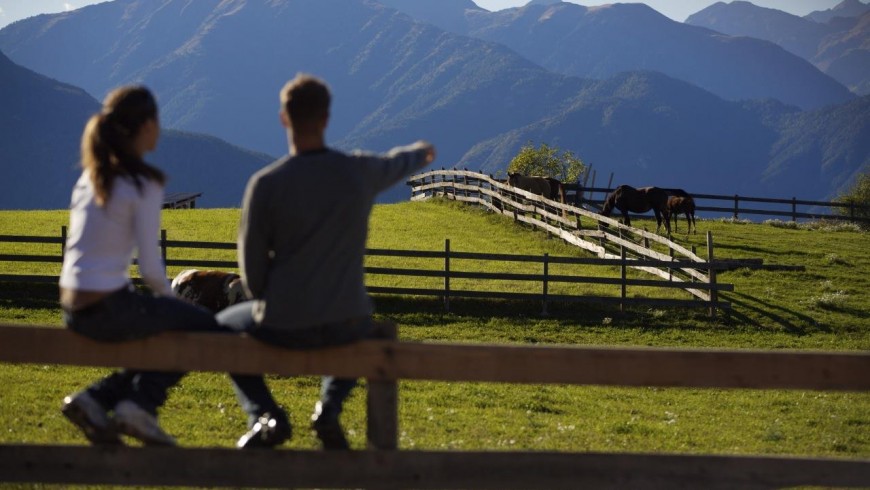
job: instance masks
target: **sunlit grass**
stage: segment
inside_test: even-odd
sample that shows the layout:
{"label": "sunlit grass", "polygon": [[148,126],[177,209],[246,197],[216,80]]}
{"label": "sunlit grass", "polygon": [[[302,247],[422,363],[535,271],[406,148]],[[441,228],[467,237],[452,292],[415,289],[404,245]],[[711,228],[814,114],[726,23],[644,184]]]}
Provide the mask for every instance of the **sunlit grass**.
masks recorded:
{"label": "sunlit grass", "polygon": [[[762,258],[765,264],[805,266],[803,271],[740,269],[719,274],[720,281],[734,284],[735,291],[721,295],[734,306],[731,315],[709,319],[704,309],[633,307],[622,313],[612,304],[551,304],[545,317],[540,302],[522,301],[451,299],[449,312],[440,297],[376,296],[377,315],[397,320],[403,340],[614,346],[668,346],[714,348],[870,350],[867,235],[858,231],[783,227],[700,219],[698,235],[674,234],[675,241],[706,256],[706,231],[712,232],[715,258]],[[477,449],[603,451],[652,451],[739,454],[792,454],[867,458],[870,454],[870,395],[858,393],[586,387],[404,381],[400,385],[400,447],[404,449]],[[511,220],[448,202],[426,202],[376,206],[371,220],[369,248],[442,251],[449,238],[451,251],[586,257],[586,253]],[[0,442],[85,442],[58,413],[60,399],[107,372],[100,369],[0,364]],[[244,430],[244,419],[224,375],[195,372],[174,390],[161,416],[164,426],[185,445],[230,447]],[[60,325],[55,285],[0,284],[0,322]],[[236,238],[239,210],[165,211],[163,221],[170,240],[232,242]],[[305,427],[318,392],[318,379],[270,377],[270,384],[298,430],[286,448],[315,448],[315,440]],[[0,212],[0,234],[57,235],[68,217],[66,212]],[[355,392],[343,417],[353,447],[363,448],[365,435],[363,390]],[[454,260],[450,269],[540,273],[540,265]],[[444,266],[437,260],[369,258],[368,265],[439,270]],[[59,265],[3,263],[0,274],[58,274]],[[444,280],[374,276],[369,279],[390,285],[441,288]],[[206,258],[234,261],[235,252],[169,249],[169,258]],[[0,253],[58,254],[57,245],[0,244]],[[618,274],[618,269],[551,265],[551,274]],[[540,288],[540,284],[515,284],[505,281],[480,286],[456,279],[451,288]],[[616,294],[611,287],[580,286],[588,294]],[[629,289],[630,294],[650,294],[641,288]],[[637,221],[651,229],[649,220]]]}

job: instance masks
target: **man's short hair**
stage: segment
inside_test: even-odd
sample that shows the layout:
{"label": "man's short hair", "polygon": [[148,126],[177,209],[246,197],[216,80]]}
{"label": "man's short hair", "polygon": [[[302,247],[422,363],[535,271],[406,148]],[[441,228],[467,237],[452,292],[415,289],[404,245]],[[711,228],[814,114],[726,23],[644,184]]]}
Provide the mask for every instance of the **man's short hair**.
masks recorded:
{"label": "man's short hair", "polygon": [[281,101],[283,110],[287,115],[291,125],[295,129],[305,129],[318,122],[328,118],[331,96],[329,89],[325,82],[318,78],[308,74],[300,73],[286,84],[281,91]]}

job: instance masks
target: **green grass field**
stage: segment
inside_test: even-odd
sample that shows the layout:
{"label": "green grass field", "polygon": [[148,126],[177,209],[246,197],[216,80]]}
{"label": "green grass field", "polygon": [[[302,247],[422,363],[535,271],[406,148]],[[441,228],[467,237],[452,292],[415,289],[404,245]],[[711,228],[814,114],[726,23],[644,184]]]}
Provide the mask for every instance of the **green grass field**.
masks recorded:
{"label": "green grass field", "polygon": [[[611,346],[656,346],[785,349],[870,350],[870,320],[868,234],[860,232],[779,228],[766,225],[702,220],[698,236],[675,235],[679,243],[704,249],[706,230],[713,232],[716,258],[763,258],[766,264],[803,265],[806,271],[738,270],[719,274],[719,281],[734,284],[734,292],[721,295],[734,306],[731,314],[710,320],[705,311],[636,307],[621,313],[615,306],[551,304],[546,318],[537,302],[453,300],[448,313],[437,298],[376,297],[377,314],[398,321],[401,338],[413,340]],[[870,393],[541,386],[470,383],[401,382],[400,389],[400,448],[405,449],[472,449],[785,454],[868,458],[870,454]],[[441,251],[447,238],[453,251],[588,257],[587,253],[499,216],[450,202],[423,202],[377,206],[372,217],[369,247]],[[105,373],[99,369],[0,364],[0,440],[6,443],[55,442],[81,444],[85,440],[59,415],[59,400]],[[218,374],[194,373],[175,389],[161,415],[162,424],[184,445],[230,447],[244,430],[244,420],[226,377]],[[0,284],[0,322],[60,325],[55,285]],[[164,225],[171,240],[234,241],[239,210],[165,211]],[[298,430],[286,448],[313,448],[317,446],[305,423],[318,396],[318,378],[270,378],[270,384]],[[69,216],[63,211],[0,211],[0,234],[57,235]],[[349,402],[343,420],[353,447],[364,448],[364,398],[359,389]],[[2,264],[0,274],[59,274],[59,264]],[[58,253],[58,245],[0,244],[0,253]],[[234,260],[234,252],[184,250],[183,257]],[[439,268],[406,259],[392,265]],[[424,278],[403,284],[427,287]],[[482,266],[457,262],[455,268]]]}

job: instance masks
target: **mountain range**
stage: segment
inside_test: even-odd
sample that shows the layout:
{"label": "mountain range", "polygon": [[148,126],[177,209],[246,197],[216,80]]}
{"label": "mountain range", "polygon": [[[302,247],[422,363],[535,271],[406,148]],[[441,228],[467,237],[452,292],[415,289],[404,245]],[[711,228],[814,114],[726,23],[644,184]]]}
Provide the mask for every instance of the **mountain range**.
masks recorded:
{"label": "mountain range", "polygon": [[746,1],[736,1],[729,3],[718,2],[692,15],[686,20],[687,24],[709,28],[733,36],[744,36],[771,41],[812,63],[820,70],[837,80],[855,93],[863,95],[870,94],[870,6],[857,0],[846,0],[833,9],[814,12],[803,18],[774,9],[763,8]]}
{"label": "mountain range", "polygon": [[[72,188],[81,171],[78,165],[78,153],[83,127],[89,117],[100,110],[100,103],[80,88],[56,81],[16,65],[0,52],[0,107],[0,142],[3,176],[0,180],[0,209],[67,208]],[[198,205],[209,207],[238,207],[249,175],[273,159],[236,147],[210,136],[166,129],[162,134],[157,150],[146,158],[168,172],[167,192],[203,192]]]}
{"label": "mountain range", "polygon": [[[384,0],[383,2],[456,33],[502,44],[551,71],[572,76],[604,79],[624,71],[643,70],[658,71],[675,78],[687,81],[729,100],[772,98],[807,109],[849,101],[853,96],[846,88],[799,57],[787,52],[776,44],[753,38],[727,36],[715,31],[673,21],[644,4],[630,3],[586,7],[567,2],[533,2],[523,7],[492,12],[470,8],[463,2],[450,2],[443,7],[436,18],[420,6],[440,4],[439,0]],[[460,22],[446,23],[443,18],[460,18],[459,9],[464,17]],[[458,10],[452,16],[445,13],[450,7]]]}
{"label": "mountain range", "polygon": [[[679,187],[705,193],[785,195],[814,200],[829,197],[870,163],[864,140],[870,140],[865,98],[859,98],[805,60],[767,41],[727,36],[704,28],[676,23],[639,4],[591,8],[559,2],[537,2],[522,8],[490,13],[467,0],[319,0],[315,2],[294,0],[115,0],[68,12],[25,19],[0,30],[0,48],[17,64],[100,97],[119,84],[144,83],[157,93],[164,127],[213,135],[235,145],[274,156],[286,152],[286,140],[277,118],[279,88],[299,70],[325,77],[335,94],[328,139],[336,148],[382,150],[423,137],[439,147],[438,164],[499,173],[523,143],[543,141],[574,152],[601,172],[615,171],[617,183]],[[249,165],[236,163],[241,157],[213,160],[210,171],[192,165],[194,178],[229,182],[237,187],[236,204],[252,167],[269,160],[267,156],[235,149],[225,151],[254,157]],[[400,185],[384,196],[384,202],[407,198],[408,189]],[[68,131],[76,137],[66,154],[74,155],[84,116]],[[200,152],[177,147],[179,162]],[[186,166],[166,168],[175,183]],[[666,67],[668,58],[687,57],[689,62]],[[34,147],[35,133],[16,142]],[[813,130],[822,123],[830,130]]]}

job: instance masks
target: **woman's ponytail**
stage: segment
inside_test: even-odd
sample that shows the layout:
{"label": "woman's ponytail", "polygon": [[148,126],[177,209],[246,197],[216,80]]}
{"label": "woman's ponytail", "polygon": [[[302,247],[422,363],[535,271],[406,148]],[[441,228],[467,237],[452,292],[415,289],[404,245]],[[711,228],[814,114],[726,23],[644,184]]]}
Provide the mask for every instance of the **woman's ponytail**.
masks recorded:
{"label": "woman's ponytail", "polygon": [[141,189],[141,178],[155,181],[161,184],[165,184],[165,176],[162,171],[144,162],[134,149],[135,139],[143,124],[149,120],[157,120],[157,105],[151,93],[145,87],[122,87],[109,94],[104,102],[102,111],[89,119],[84,130],[81,143],[81,165],[89,173],[94,187],[97,205],[102,206],[110,199],[114,182],[118,176],[127,176],[132,178],[137,187]]}

